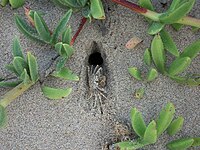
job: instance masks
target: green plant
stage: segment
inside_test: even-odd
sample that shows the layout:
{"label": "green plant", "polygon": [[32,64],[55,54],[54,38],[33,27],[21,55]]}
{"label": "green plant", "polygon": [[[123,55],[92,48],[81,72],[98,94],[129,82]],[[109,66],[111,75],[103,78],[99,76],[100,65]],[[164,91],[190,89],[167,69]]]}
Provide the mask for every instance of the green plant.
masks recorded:
{"label": "green plant", "polygon": [[24,6],[25,0],[1,0],[0,3],[2,7],[3,5],[3,7],[7,5],[9,3],[10,4],[12,8],[18,8],[22,6],[23,4]]}
{"label": "green plant", "polygon": [[52,0],[55,4],[63,8],[68,8],[72,9],[76,11],[77,10],[81,10],[82,14],[85,18],[87,18],[92,19],[90,18],[99,19],[105,19],[105,15],[103,7],[101,0]]}
{"label": "green plant", "polygon": [[72,10],[67,11],[65,15],[62,17],[57,26],[53,32],[50,30],[42,17],[41,13],[25,8],[25,12],[27,17],[28,17],[29,23],[22,19],[20,16],[16,15],[15,18],[16,24],[18,28],[24,35],[33,40],[47,44],[49,44],[55,47],[55,49],[59,55],[60,56],[57,64],[56,71],[58,71],[57,74],[59,74],[59,70],[63,72],[62,68],[63,68],[66,62],[70,57],[73,54],[74,50],[72,46],[75,40],[78,35],[75,35],[72,39],[71,34],[71,28],[69,25],[66,29],[66,26],[71,16],[72,12]]}
{"label": "green plant", "polygon": [[15,37],[13,44],[12,53],[14,58],[11,64],[7,65],[6,68],[17,76],[17,80],[15,81],[6,81],[4,80],[0,82],[0,87],[15,87],[0,98],[0,127],[4,126],[5,125],[7,116],[6,115],[6,107],[15,99],[22,94],[38,81],[39,77],[38,72],[38,65],[35,57],[29,52],[27,53],[27,57],[24,56],[18,39],[16,38]]}
{"label": "green plant", "polygon": [[186,0],[182,1],[178,0],[173,0],[173,1],[170,7],[167,11],[163,13],[159,13],[155,12],[153,6],[151,2],[151,0],[139,0],[139,5],[136,4],[128,1],[126,0],[111,0],[115,3],[119,4],[128,8],[135,12],[140,14],[146,17],[150,23],[152,23],[151,27],[150,25],[151,31],[150,29],[149,33],[155,34],[162,30],[163,29],[165,25],[170,24],[175,28],[177,29],[181,28],[182,25],[189,25],[195,27],[200,28],[200,20],[198,19],[186,16],[190,11],[192,9],[195,2],[195,0]]}
{"label": "green plant", "polygon": [[[147,21],[151,24],[148,30],[148,34],[155,35],[151,44],[151,50],[147,49],[144,54],[144,61],[147,66],[151,66],[153,61],[153,63],[158,71],[168,76],[172,79],[180,83],[196,86],[200,85],[200,77],[195,75],[195,74],[188,76],[189,75],[181,76],[179,75],[186,70],[189,66],[194,58],[197,56],[200,51],[200,44],[199,40],[191,44],[187,47],[184,50],[181,54],[179,52],[174,41],[173,40],[170,35],[164,28],[166,24],[170,24],[175,28],[178,30],[182,25],[180,24],[176,24],[175,21],[182,18],[183,21],[184,17],[191,9],[195,2],[195,0],[190,0],[182,2],[178,0],[174,0],[171,5],[167,12],[162,14],[160,19],[159,21],[161,22],[155,22],[155,20],[149,20]],[[139,4],[144,7],[151,10],[154,10],[153,5],[152,5],[150,0],[139,0]],[[175,57],[175,59],[167,69],[166,64],[166,51],[167,51]],[[150,71],[152,75],[153,76],[149,78],[150,80],[157,76],[157,74],[155,71],[153,72]],[[130,74],[137,79],[139,79],[138,77],[138,73]]]}
{"label": "green plant", "polygon": [[[139,137],[137,140],[133,141],[128,141],[120,142],[115,144],[116,147],[120,148],[120,150],[133,150],[137,149],[142,148],[147,145],[154,144],[161,135],[167,130],[169,135],[173,135],[180,131],[183,125],[183,121],[184,121],[182,117],[179,117],[173,121],[175,112],[175,108],[173,104],[172,103],[168,103],[161,111],[156,121],[151,121],[147,126],[142,116],[141,112],[139,112],[136,108],[132,108],[131,111],[131,121],[132,127],[135,132]],[[171,142],[166,146],[171,150],[178,150],[185,149],[193,145],[194,146],[200,146],[200,142],[199,138],[188,138],[187,141],[183,139],[176,141]]]}

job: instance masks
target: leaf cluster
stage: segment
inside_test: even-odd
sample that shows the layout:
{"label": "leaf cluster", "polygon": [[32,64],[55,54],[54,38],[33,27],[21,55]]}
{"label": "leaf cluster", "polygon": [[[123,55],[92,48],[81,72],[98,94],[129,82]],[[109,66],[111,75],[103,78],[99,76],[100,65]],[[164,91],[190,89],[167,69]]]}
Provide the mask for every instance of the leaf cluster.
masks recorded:
{"label": "leaf cluster", "polygon": [[4,80],[0,82],[0,87],[14,87],[23,82],[25,84],[35,83],[39,79],[38,70],[38,65],[35,57],[29,52],[28,51],[26,58],[24,55],[22,51],[22,49],[19,42],[19,39],[16,37],[13,42],[12,48],[13,60],[11,64],[6,65],[7,70],[8,70],[16,75],[17,79],[16,81],[6,81]]}
{"label": "leaf cluster", "polygon": [[[147,126],[142,116],[141,112],[139,112],[136,108],[132,108],[130,114],[132,127],[135,132],[138,136],[139,137],[137,140],[133,141],[127,141],[116,143],[115,145],[121,149],[119,150],[127,150],[125,149],[133,150],[141,148],[147,145],[153,144],[156,143],[157,139],[166,131],[171,136],[175,135],[176,133],[180,131],[183,125],[184,120],[183,117],[179,117],[175,119],[174,118],[175,112],[175,108],[173,104],[172,103],[168,103],[161,111],[156,121],[152,120]],[[186,139],[182,139],[175,141],[173,141],[167,144],[168,149],[172,150],[176,150],[185,149],[191,146],[198,146],[200,145],[199,138],[188,138]]]}
{"label": "leaf cluster", "polygon": [[[160,17],[160,22],[154,22],[148,19],[148,22],[152,24],[150,26],[147,32],[151,35],[154,35],[154,37],[151,44],[151,48],[146,50],[144,54],[144,61],[146,65],[151,66],[153,63],[155,67],[159,72],[168,76],[172,79],[180,83],[196,86],[200,85],[200,76],[191,75],[181,76],[180,74],[184,72],[190,65],[193,59],[199,54],[200,50],[200,41],[198,40],[188,46],[184,49],[182,53],[180,53],[176,45],[171,36],[164,28],[166,24],[171,24],[174,28],[179,29],[183,25],[175,24],[178,20],[185,16],[192,8],[196,0],[179,1],[181,0],[173,0],[171,5],[167,12],[163,13]],[[129,68],[129,73],[135,78],[142,81],[141,72],[135,67],[131,67],[133,68]],[[144,7],[150,10],[154,10],[153,6],[150,0],[139,0],[139,4]],[[147,76],[147,81],[151,81],[157,77],[157,73],[155,69],[151,69]],[[168,52],[175,57],[174,61],[167,68],[166,64],[167,60],[166,52]]]}
{"label": "leaf cluster", "polygon": [[89,18],[91,21],[91,18],[98,19],[105,19],[105,15],[104,10],[102,3],[102,1],[100,0],[52,0],[55,4],[63,8],[68,8],[72,9],[76,11],[77,10],[81,10],[82,14],[85,18]]}
{"label": "leaf cluster", "polygon": [[16,8],[18,8],[24,5],[25,1],[26,0],[1,0],[0,5],[4,7],[5,6],[8,4],[10,4],[13,9]]}

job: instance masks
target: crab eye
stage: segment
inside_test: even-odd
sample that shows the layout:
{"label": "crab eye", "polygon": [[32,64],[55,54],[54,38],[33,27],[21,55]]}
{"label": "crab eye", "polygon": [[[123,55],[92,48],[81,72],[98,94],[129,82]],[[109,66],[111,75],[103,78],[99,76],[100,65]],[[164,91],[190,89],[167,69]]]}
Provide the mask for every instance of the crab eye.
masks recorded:
{"label": "crab eye", "polygon": [[103,64],[103,59],[100,52],[96,52],[92,53],[89,57],[89,61],[88,59],[89,66],[90,65],[96,66],[99,65],[99,66]]}

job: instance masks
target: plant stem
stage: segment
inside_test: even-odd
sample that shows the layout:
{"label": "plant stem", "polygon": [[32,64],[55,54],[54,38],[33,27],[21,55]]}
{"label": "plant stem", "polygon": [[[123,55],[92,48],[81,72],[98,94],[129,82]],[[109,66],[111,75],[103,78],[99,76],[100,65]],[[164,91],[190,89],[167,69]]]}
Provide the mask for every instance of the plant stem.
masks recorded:
{"label": "plant stem", "polygon": [[1,97],[0,104],[1,105],[5,108],[6,107],[14,100],[24,92],[29,89],[33,84],[34,86],[34,83],[32,82],[28,84],[26,84],[22,83],[17,86],[5,94],[5,95]]}
{"label": "plant stem", "polygon": [[87,21],[87,18],[83,17],[85,18],[82,18],[81,22],[77,31],[73,37],[71,41],[70,45],[73,45],[75,41],[80,33],[84,26]]}
{"label": "plant stem", "polygon": [[[132,10],[135,12],[140,14],[154,21],[160,22],[159,21],[159,17],[161,14],[147,9],[139,6],[139,5],[136,4],[128,1],[126,0],[111,0],[115,3],[119,4]],[[191,26],[200,28],[200,20],[198,19],[186,16],[187,17],[184,17],[176,22],[177,23],[186,25],[190,25]]]}

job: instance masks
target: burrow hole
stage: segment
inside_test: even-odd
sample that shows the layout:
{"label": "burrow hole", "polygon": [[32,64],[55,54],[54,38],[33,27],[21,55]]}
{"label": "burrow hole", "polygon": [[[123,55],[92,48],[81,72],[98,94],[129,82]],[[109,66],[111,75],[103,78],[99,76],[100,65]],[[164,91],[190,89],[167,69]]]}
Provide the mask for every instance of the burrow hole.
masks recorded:
{"label": "burrow hole", "polygon": [[100,52],[94,52],[90,54],[88,61],[89,65],[98,66],[96,65],[102,66],[103,64],[103,60],[102,56]]}

